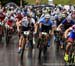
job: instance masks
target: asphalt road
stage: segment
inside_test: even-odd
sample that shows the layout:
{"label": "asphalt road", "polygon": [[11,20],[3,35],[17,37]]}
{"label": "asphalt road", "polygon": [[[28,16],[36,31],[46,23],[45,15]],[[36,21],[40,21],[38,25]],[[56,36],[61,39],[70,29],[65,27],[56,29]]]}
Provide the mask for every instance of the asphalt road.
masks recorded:
{"label": "asphalt road", "polygon": [[55,49],[55,45],[53,40],[52,39],[51,45],[52,46],[48,47],[47,58],[43,58],[43,55],[41,60],[38,60],[38,54],[39,52],[37,48],[34,48],[31,53],[31,50],[30,53],[28,49],[26,49],[24,55],[23,62],[21,65],[21,61],[20,61],[18,53],[17,54],[18,48],[18,36],[16,35],[14,35],[10,41],[9,45],[7,46],[9,47],[5,47],[5,41],[3,37],[3,40],[0,44],[0,66],[64,66],[64,62],[63,57],[64,53],[63,50],[61,50],[57,53],[59,54],[56,54]]}

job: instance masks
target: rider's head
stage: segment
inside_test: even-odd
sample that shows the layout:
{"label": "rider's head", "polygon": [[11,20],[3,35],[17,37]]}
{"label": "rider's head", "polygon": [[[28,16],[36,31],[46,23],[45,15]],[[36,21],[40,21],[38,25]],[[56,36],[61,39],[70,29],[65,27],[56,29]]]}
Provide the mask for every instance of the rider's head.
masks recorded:
{"label": "rider's head", "polygon": [[58,20],[61,20],[62,19],[62,15],[60,13],[58,16]]}
{"label": "rider's head", "polygon": [[46,22],[50,19],[50,15],[48,14],[45,15]]}
{"label": "rider's head", "polygon": [[71,16],[73,20],[74,18],[75,20],[75,10],[73,11],[72,12]]}
{"label": "rider's head", "polygon": [[72,21],[70,20],[72,20],[70,16],[69,16],[66,18],[68,23]]}
{"label": "rider's head", "polygon": [[16,15],[16,18],[20,21],[23,17],[23,16],[19,11]]}
{"label": "rider's head", "polygon": [[31,19],[31,15],[28,14],[27,17],[28,21],[29,20]]}

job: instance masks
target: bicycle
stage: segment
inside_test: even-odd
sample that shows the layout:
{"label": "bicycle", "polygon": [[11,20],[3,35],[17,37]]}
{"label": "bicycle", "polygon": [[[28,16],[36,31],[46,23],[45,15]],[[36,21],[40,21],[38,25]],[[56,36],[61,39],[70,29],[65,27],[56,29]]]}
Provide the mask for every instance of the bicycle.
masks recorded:
{"label": "bicycle", "polygon": [[64,62],[66,63],[65,66],[67,65],[71,66],[75,66],[75,39],[74,41],[71,45],[69,49],[69,57],[67,58],[69,58],[68,62]]}
{"label": "bicycle", "polygon": [[6,37],[6,46],[8,46],[9,42],[12,37],[12,35],[14,32],[14,30],[12,26],[11,29],[9,25],[5,25],[5,29]]}
{"label": "bicycle", "polygon": [[[24,51],[26,47],[26,43],[27,43],[27,47],[29,47],[29,48],[33,46],[31,45],[30,47],[30,43],[32,36],[31,38],[32,32],[28,31],[24,31],[23,34],[25,39],[25,43],[23,44],[22,51],[20,53],[20,57],[22,61],[23,59]],[[27,41],[29,42],[26,42]]]}
{"label": "bicycle", "polygon": [[55,42],[56,49],[56,53],[58,53],[61,45],[62,35],[61,37],[61,32],[56,30],[57,31],[54,31],[55,38],[54,42]]}
{"label": "bicycle", "polygon": [[39,53],[39,57],[37,58],[41,59],[41,57],[42,51],[45,58],[46,57],[47,47],[48,42],[48,38],[45,37],[49,34],[45,32],[40,33],[42,34],[42,37],[38,39],[38,43]]}

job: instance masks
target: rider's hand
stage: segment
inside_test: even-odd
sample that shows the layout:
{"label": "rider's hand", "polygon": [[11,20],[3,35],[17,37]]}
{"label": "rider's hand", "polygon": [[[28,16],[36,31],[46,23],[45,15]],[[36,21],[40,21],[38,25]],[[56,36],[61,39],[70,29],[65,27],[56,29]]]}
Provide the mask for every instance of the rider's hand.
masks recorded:
{"label": "rider's hand", "polygon": [[34,35],[38,33],[37,32],[33,32]]}
{"label": "rider's hand", "polygon": [[57,28],[57,31],[61,31],[61,28]]}

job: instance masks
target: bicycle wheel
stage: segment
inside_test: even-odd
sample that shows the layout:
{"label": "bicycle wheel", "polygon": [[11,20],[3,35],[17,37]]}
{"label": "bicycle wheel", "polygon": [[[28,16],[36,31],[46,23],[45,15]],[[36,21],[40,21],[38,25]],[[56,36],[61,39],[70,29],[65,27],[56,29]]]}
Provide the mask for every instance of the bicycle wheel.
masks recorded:
{"label": "bicycle wheel", "polygon": [[24,43],[21,54],[20,59],[23,60],[24,51],[25,47],[25,45]]}
{"label": "bicycle wheel", "polygon": [[59,41],[57,42],[56,43],[56,53],[60,52],[59,51],[60,45],[60,41]]}

